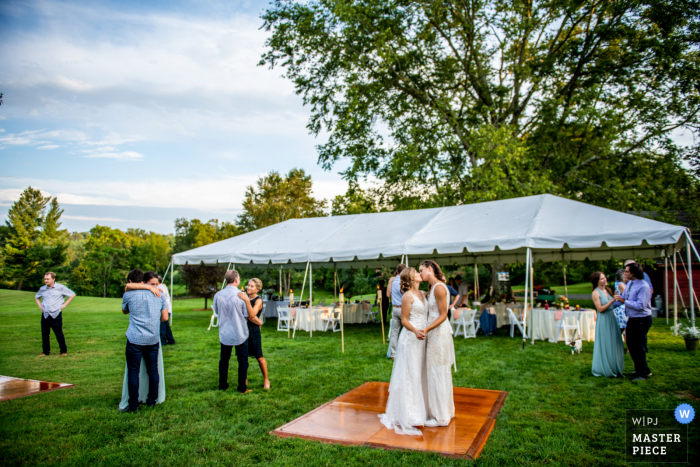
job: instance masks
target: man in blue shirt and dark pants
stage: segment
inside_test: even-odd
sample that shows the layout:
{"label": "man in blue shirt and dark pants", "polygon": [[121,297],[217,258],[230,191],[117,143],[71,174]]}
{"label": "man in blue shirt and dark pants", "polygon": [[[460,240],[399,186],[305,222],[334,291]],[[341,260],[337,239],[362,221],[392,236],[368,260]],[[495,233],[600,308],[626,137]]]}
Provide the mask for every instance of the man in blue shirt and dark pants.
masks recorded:
{"label": "man in blue shirt and dark pants", "polygon": [[[124,314],[129,314],[129,326],[126,333],[127,340],[126,347],[126,358],[128,374],[129,407],[122,412],[136,412],[139,407],[139,376],[142,358],[145,362],[149,380],[149,390],[146,405],[151,407],[155,406],[159,389],[158,356],[160,337],[160,322],[168,320],[168,306],[165,296],[157,297],[149,290],[134,290],[125,292],[123,297],[122,310]],[[144,275],[140,269],[135,269],[129,272],[127,279],[129,283],[143,283]]]}
{"label": "man in blue shirt and dark pants", "polygon": [[50,355],[50,331],[53,330],[58,342],[61,356],[67,356],[67,348],[64,335],[62,329],[62,310],[75,298],[75,293],[63,285],[56,282],[56,275],[52,272],[47,272],[44,277],[44,281],[45,285],[41,287],[35,296],[35,300],[42,312],[41,326],[42,332],[42,357]]}
{"label": "man in blue shirt and dark pants", "polygon": [[635,372],[630,375],[633,381],[645,380],[652,375],[646,361],[646,337],[652,323],[651,296],[651,288],[644,279],[644,274],[638,263],[632,263],[625,266],[625,275],[629,281],[621,297],[616,291],[614,298],[617,302],[612,305],[613,308],[624,303],[628,321],[626,331],[627,346],[635,366]]}

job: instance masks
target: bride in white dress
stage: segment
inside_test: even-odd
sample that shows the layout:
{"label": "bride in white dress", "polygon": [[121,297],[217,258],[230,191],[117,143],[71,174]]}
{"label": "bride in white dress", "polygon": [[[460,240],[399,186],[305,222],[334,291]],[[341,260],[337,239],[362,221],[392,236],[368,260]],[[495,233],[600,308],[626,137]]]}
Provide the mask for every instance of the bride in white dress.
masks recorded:
{"label": "bride in white dress", "polygon": [[440,268],[434,261],[427,260],[420,264],[420,273],[422,278],[430,283],[431,289],[428,301],[428,311],[427,326],[424,330],[427,342],[426,349],[426,367],[428,386],[428,416],[424,426],[447,426],[454,417],[455,413],[451,367],[455,362],[455,353],[451,326],[447,318],[447,314],[449,299],[449,293],[445,284],[445,277]]}
{"label": "bride in white dress", "polygon": [[423,277],[413,268],[408,267],[401,272],[400,279],[400,290],[404,293],[401,306],[402,314],[401,320],[403,327],[398,340],[397,349],[389,389],[389,395],[385,413],[379,416],[381,423],[389,429],[394,429],[396,433],[421,436],[422,432],[414,427],[424,425],[427,415],[427,384],[425,368],[425,357],[426,345],[425,334],[421,330],[427,327],[427,312],[425,294],[418,289]]}

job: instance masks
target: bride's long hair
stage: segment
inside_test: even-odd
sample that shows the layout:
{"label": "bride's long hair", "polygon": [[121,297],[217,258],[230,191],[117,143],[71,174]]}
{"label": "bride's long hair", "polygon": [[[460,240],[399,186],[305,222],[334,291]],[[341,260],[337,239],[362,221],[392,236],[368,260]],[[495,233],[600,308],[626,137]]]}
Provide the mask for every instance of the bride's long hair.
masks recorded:
{"label": "bride's long hair", "polygon": [[406,267],[400,274],[400,289],[402,294],[406,293],[410,289],[412,285],[413,278],[417,272],[415,268],[410,267]]}
{"label": "bride's long hair", "polygon": [[433,272],[438,280],[444,283],[446,282],[446,278],[439,265],[435,262],[431,260],[425,260],[419,265],[430,268],[434,271]]}

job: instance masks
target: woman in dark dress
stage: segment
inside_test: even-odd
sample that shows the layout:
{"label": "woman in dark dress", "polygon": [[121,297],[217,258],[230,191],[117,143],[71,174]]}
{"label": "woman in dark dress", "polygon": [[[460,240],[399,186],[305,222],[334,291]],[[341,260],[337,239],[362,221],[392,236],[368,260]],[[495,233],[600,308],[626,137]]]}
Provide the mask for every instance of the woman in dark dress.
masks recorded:
{"label": "woman in dark dress", "polygon": [[[268,378],[268,373],[267,364],[262,352],[261,339],[261,326],[255,324],[247,320],[249,334],[248,343],[248,356],[257,359],[264,379],[263,388],[270,389],[270,382]],[[257,278],[253,278],[248,283],[246,290],[247,294],[239,292],[239,298],[243,299],[246,303],[249,313],[253,312],[259,319],[262,313],[263,303],[262,299],[258,295],[262,290],[263,286],[261,280]]]}

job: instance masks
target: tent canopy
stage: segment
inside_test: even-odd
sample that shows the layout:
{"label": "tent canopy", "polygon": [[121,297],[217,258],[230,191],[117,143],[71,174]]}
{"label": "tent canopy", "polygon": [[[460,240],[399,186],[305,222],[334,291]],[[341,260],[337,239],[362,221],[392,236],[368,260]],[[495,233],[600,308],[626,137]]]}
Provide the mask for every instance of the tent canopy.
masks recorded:
{"label": "tent canopy", "polygon": [[686,245],[685,228],[550,195],[539,195],[528,197],[441,208],[300,219],[293,219],[232,238],[174,255],[174,264],[212,264],[221,263],[262,268],[292,267],[309,262],[315,267],[364,267],[395,266],[402,254],[422,260],[433,259],[443,264],[500,263],[525,263],[527,247],[531,249],[534,261],[602,260],[611,258],[662,257],[666,246],[676,245],[677,250]]}

